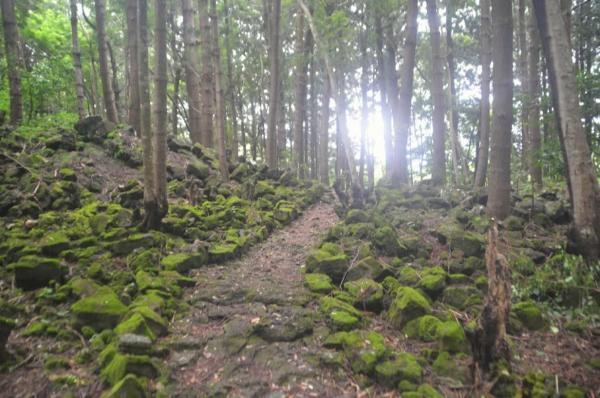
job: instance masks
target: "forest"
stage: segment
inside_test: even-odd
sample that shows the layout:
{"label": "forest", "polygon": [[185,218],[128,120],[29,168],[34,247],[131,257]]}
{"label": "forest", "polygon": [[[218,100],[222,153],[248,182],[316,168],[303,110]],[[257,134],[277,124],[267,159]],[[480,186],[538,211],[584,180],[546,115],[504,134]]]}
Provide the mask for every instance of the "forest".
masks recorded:
{"label": "forest", "polygon": [[579,0],[1,0],[0,61],[0,397],[407,397],[592,398],[600,396],[600,1]]}

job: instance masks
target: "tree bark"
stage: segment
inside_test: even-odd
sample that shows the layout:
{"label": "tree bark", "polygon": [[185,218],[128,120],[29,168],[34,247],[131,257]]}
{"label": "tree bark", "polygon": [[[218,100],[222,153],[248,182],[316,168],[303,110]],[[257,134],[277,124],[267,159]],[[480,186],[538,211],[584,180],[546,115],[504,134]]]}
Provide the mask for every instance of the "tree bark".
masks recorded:
{"label": "tree bark", "polygon": [[230,33],[231,35],[231,10],[228,5],[227,0],[224,0],[225,18],[225,32],[227,67],[227,79],[228,83],[227,88],[227,95],[230,106],[229,105],[232,125],[231,154],[231,159],[234,163],[238,161],[239,152],[238,131],[238,118],[236,105],[235,84],[233,77],[234,68],[232,59],[231,40]]}
{"label": "tree bark", "polygon": [[267,164],[270,169],[277,169],[278,165],[277,146],[277,131],[276,133],[278,106],[277,101],[279,97],[279,88],[280,74],[279,70],[280,46],[280,28],[281,6],[281,0],[273,0],[272,9],[269,46],[270,64],[269,110],[267,133]]}
{"label": "tree bark", "polygon": [[547,62],[550,81],[550,85],[558,121],[560,126],[559,133],[562,139],[570,189],[573,215],[573,224],[570,236],[573,245],[571,249],[584,255],[587,259],[594,260],[600,258],[600,189],[591,157],[591,152],[582,126],[575,71],[570,57],[571,49],[567,26],[562,16],[561,8],[558,0],[541,1],[532,0]]}
{"label": "tree bark", "polygon": [[319,178],[320,182],[328,186],[329,184],[329,133],[330,111],[331,85],[329,79],[329,75],[325,74],[324,79],[324,90],[322,106],[321,125],[319,143]]}
{"label": "tree bark", "polygon": [[211,25],[212,29],[211,36],[213,41],[212,46],[212,50],[215,76],[215,91],[216,99],[215,125],[217,133],[218,148],[219,154],[219,161],[221,177],[223,181],[229,181],[229,176],[228,161],[226,148],[225,125],[225,104],[222,83],[221,56],[219,42],[218,15],[217,11],[216,0],[211,0]]}
{"label": "tree bark", "polygon": [[376,47],[376,53],[378,69],[377,77],[380,94],[381,109],[383,122],[383,131],[385,151],[385,175],[392,175],[393,163],[393,158],[394,150],[393,146],[392,129],[391,112],[390,105],[388,101],[386,69],[383,52],[383,31],[381,17],[379,8],[377,7],[375,15]]}
{"label": "tree bark", "polygon": [[[361,115],[360,138],[359,172],[358,177],[361,185],[364,185],[364,177],[366,157],[366,140],[368,124],[369,120],[368,101],[369,68],[367,50],[367,30],[360,32],[361,72],[360,80],[361,94]],[[363,19],[366,12],[365,9],[363,12]]]}
{"label": "tree bark", "polygon": [[492,21],[493,37],[492,41],[493,81],[493,116],[491,132],[490,157],[490,171],[488,192],[487,213],[499,220],[506,218],[510,212],[511,196],[510,198],[511,183],[510,179],[511,139],[513,87],[512,55],[513,45],[513,28],[511,3],[504,0],[492,0]]}
{"label": "tree bark", "polygon": [[310,179],[317,179],[318,173],[318,158],[317,154],[319,125],[318,101],[317,76],[317,63],[314,56],[314,44],[309,50],[311,59],[310,66],[310,74],[309,78],[310,82],[310,152],[311,156],[310,169]]}
{"label": "tree bark", "polygon": [[138,0],[127,0],[127,8],[126,11],[127,25],[128,68],[129,89],[128,104],[128,122],[134,129],[138,137],[140,133],[140,100],[138,54]]}
{"label": "tree bark", "polygon": [[209,4],[208,0],[198,0],[198,6],[200,26],[200,43],[202,50],[202,69],[200,81],[201,87],[201,91],[200,104],[201,108],[200,125],[200,136],[201,144],[207,147],[213,147],[213,119],[215,100],[215,92],[214,75],[212,53],[212,49],[211,27],[209,19]]}
{"label": "tree bark", "polygon": [[102,85],[103,95],[107,119],[114,123],[118,123],[118,116],[116,107],[114,94],[109,66],[108,51],[107,41],[105,27],[105,0],[94,0],[95,4],[96,32],[97,37],[100,72],[100,76]]}
{"label": "tree bark", "polygon": [[18,39],[18,31],[14,6],[14,0],[2,0],[2,16],[5,50],[6,50],[7,68],[9,84],[10,108],[10,120],[13,125],[17,125],[22,121],[23,113],[21,90],[21,86],[20,67],[21,63],[19,54]]}
{"label": "tree bark", "polygon": [[528,157],[529,173],[531,177],[535,191],[540,192],[543,186],[542,175],[542,169],[540,165],[541,144],[540,121],[540,105],[541,91],[539,74],[540,46],[540,41],[534,14],[532,9],[529,18],[529,47],[528,51],[529,55],[528,63],[529,68],[528,89],[529,106],[528,111],[529,146],[528,151]]}
{"label": "tree bark", "polygon": [[491,59],[491,31],[490,0],[480,0],[481,13],[480,34],[480,56],[482,68],[481,79],[481,94],[480,107],[479,130],[479,143],[475,177],[474,182],[474,187],[483,187],[486,181],[488,164],[490,123],[490,103],[489,99],[490,89],[491,71],[490,67]]}
{"label": "tree bark", "polygon": [[81,54],[79,46],[78,29],[77,6],[76,0],[70,0],[70,17],[72,40],[72,57],[74,73],[76,93],[78,114],[80,119],[85,118],[85,100],[84,87],[81,63]]}
{"label": "tree bark", "polygon": [[433,107],[432,113],[433,147],[432,182],[436,185],[444,185],[446,177],[445,160],[445,131],[444,114],[443,67],[440,44],[440,27],[439,17],[437,9],[436,0],[427,0],[427,11],[430,34],[430,39],[432,55],[431,94]]}
{"label": "tree bark", "polygon": [[522,166],[525,171],[527,169],[529,154],[529,128],[527,123],[530,98],[528,94],[528,72],[527,51],[526,6],[525,0],[518,0],[518,31],[519,53],[519,71],[521,104],[521,108],[520,112],[521,116],[522,148]]}
{"label": "tree bark", "polygon": [[183,16],[183,32],[184,50],[183,57],[186,85],[186,89],[188,108],[188,114],[190,129],[190,138],[194,144],[202,142],[201,119],[201,108],[200,85],[198,62],[199,57],[198,50],[198,41],[196,35],[195,23],[194,19],[195,13],[192,0],[181,0],[181,4]]}
{"label": "tree bark", "polygon": [[304,156],[305,149],[304,124],[306,117],[307,74],[307,58],[305,40],[304,17],[304,13],[300,10],[297,15],[296,38],[296,45],[295,49],[296,59],[296,73],[294,107],[294,122],[293,126],[294,148],[294,166],[297,174],[300,179],[305,177],[306,166]]}

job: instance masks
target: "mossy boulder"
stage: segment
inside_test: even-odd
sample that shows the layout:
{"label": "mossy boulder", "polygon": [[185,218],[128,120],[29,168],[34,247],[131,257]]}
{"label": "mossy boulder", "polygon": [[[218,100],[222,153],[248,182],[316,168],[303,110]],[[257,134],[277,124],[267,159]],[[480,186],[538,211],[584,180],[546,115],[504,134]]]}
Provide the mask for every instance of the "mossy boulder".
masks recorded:
{"label": "mossy boulder", "polygon": [[400,329],[404,327],[406,323],[414,319],[427,314],[431,312],[431,306],[427,298],[421,293],[419,291],[409,287],[400,287],[395,292],[395,297],[392,302],[388,312],[388,316],[391,322],[396,328]]}
{"label": "mossy boulder", "polygon": [[398,281],[403,285],[408,286],[415,286],[421,279],[421,277],[417,271],[413,268],[408,266],[404,266],[398,271],[397,276]]}
{"label": "mossy boulder", "polygon": [[512,306],[512,310],[518,319],[527,329],[534,330],[538,330],[542,329],[547,325],[543,317],[540,309],[534,302],[530,301],[525,301],[516,304]]}
{"label": "mossy boulder", "polygon": [[320,309],[326,316],[331,325],[337,330],[349,330],[359,326],[362,316],[361,312],[353,307],[352,305],[332,297],[326,296],[322,296],[319,302]]}
{"label": "mossy boulder", "polygon": [[398,241],[398,237],[395,230],[389,226],[385,226],[377,229],[373,234],[372,241],[375,247],[383,254],[387,256],[398,256],[402,254],[405,250]]}
{"label": "mossy boulder", "polygon": [[440,267],[427,268],[422,274],[422,277],[417,286],[433,299],[437,299],[446,287],[446,272]]}
{"label": "mossy boulder", "polygon": [[339,283],[347,270],[348,265],[348,261],[347,257],[339,246],[331,243],[324,243],[320,249],[311,251],[306,260],[306,271],[312,273],[321,273],[330,277],[334,283]]}
{"label": "mossy boulder", "polygon": [[369,278],[377,281],[381,281],[387,276],[393,275],[393,269],[388,265],[371,256],[367,256],[356,263],[347,271],[345,279],[347,281],[352,281],[360,279]]}
{"label": "mossy boulder", "polygon": [[106,286],[102,286],[93,294],[83,298],[78,301],[71,306],[71,311],[74,315],[75,325],[80,328],[84,326],[88,326],[98,331],[105,329],[110,329],[117,325],[119,321],[126,312],[127,308],[120,300],[113,290]]}
{"label": "mossy boulder", "polygon": [[414,391],[407,392],[403,393],[402,397],[405,398],[444,398],[435,388],[428,384],[422,384]]}
{"label": "mossy boulder", "polygon": [[343,341],[343,346],[344,354],[348,360],[353,371],[358,373],[367,374],[371,374],[375,371],[375,366],[386,357],[388,356],[389,351],[385,344],[383,336],[376,332],[371,331],[367,332],[362,332],[355,334],[348,334]]}
{"label": "mossy boulder", "polygon": [[211,246],[208,251],[209,262],[214,263],[219,263],[230,260],[238,256],[240,252],[240,248],[236,243],[231,243],[223,242]]}
{"label": "mossy boulder", "polygon": [[479,289],[472,285],[454,285],[447,287],[444,291],[441,301],[452,306],[453,307],[460,310],[465,310],[476,298],[478,302],[482,299],[482,295]]}
{"label": "mossy boulder", "polygon": [[195,159],[190,159],[185,169],[187,174],[195,177],[202,180],[206,179],[210,173],[210,167],[203,162],[199,160]]}
{"label": "mossy boulder", "polygon": [[451,353],[463,352],[466,351],[468,346],[465,333],[463,328],[459,323],[454,320],[448,320],[437,327],[437,338],[439,342],[440,348],[443,351],[447,351]]}
{"label": "mossy boulder", "polygon": [[160,372],[158,368],[154,363],[150,357],[141,355],[126,355],[116,352],[112,354],[111,358],[103,368],[100,373],[101,378],[110,385],[113,386],[117,385],[127,374],[131,374],[143,377],[151,378],[155,378],[159,376]]}
{"label": "mossy boulder", "polygon": [[52,281],[61,282],[68,273],[67,267],[61,264],[59,260],[31,255],[21,257],[16,263],[8,265],[8,269],[13,270],[15,275],[15,283],[17,287],[27,290],[35,289],[46,286]]}
{"label": "mossy boulder", "polygon": [[277,202],[273,211],[273,218],[282,224],[288,224],[292,221],[298,216],[298,212],[296,208],[295,204],[290,201],[284,200],[280,200],[282,201]]}
{"label": "mossy boulder", "polygon": [[455,361],[449,353],[445,351],[441,351],[438,355],[432,365],[433,370],[438,376],[447,377],[460,382],[465,383],[468,377],[468,371],[465,366],[462,365]]}
{"label": "mossy boulder", "polygon": [[173,271],[184,273],[194,268],[198,268],[207,263],[207,257],[205,253],[201,251],[202,252],[188,253],[177,253],[171,254],[167,256],[162,259],[161,264],[164,270]]}
{"label": "mossy boulder", "polygon": [[142,378],[137,377],[132,374],[128,374],[111,388],[111,389],[103,394],[100,398],[146,398],[148,395],[147,391],[148,389],[147,382]]}
{"label": "mossy boulder", "polygon": [[64,251],[69,249],[70,245],[70,240],[64,232],[60,231],[56,231],[48,234],[42,239],[39,245],[41,251],[44,255],[53,257],[58,255]]}
{"label": "mossy boulder", "polygon": [[311,292],[321,294],[327,294],[331,292],[334,288],[331,278],[328,275],[319,273],[310,273],[304,275],[304,284]]}
{"label": "mossy boulder", "polygon": [[420,383],[422,376],[422,368],[412,354],[403,352],[395,355],[395,358],[384,361],[376,365],[375,370],[375,375],[379,383],[389,388],[394,388],[402,381],[407,381],[411,383]]}
{"label": "mossy boulder", "polygon": [[154,246],[156,242],[152,234],[142,233],[137,233],[129,236],[110,245],[110,249],[113,254],[121,256],[122,255],[126,255],[132,253],[134,250],[142,248],[148,248]]}
{"label": "mossy boulder", "polygon": [[122,335],[131,334],[145,336],[153,341],[156,339],[156,335],[152,330],[147,324],[145,318],[139,313],[133,312],[129,317],[118,324],[114,330],[117,335]]}
{"label": "mossy boulder", "polygon": [[136,314],[140,316],[144,319],[146,325],[151,331],[154,335],[159,336],[163,336],[167,334],[168,328],[168,322],[164,318],[159,315],[157,311],[149,306],[143,305],[134,305],[134,307],[130,310],[126,316],[130,318]]}
{"label": "mossy boulder", "polygon": [[424,315],[424,316],[414,319],[407,323],[403,330],[403,332],[407,337],[412,338],[417,338],[424,341],[432,341],[436,340],[439,327],[443,322],[436,317],[431,315]]}
{"label": "mossy boulder", "polygon": [[333,310],[328,314],[330,323],[333,329],[337,331],[346,331],[354,329],[360,326],[361,319],[353,315],[348,312],[341,310]]}
{"label": "mossy boulder", "polygon": [[437,231],[438,238],[441,243],[449,245],[450,250],[459,250],[467,257],[473,256],[478,257],[482,256],[485,251],[485,246],[486,242],[483,236],[477,233],[463,230],[460,226],[452,224],[443,224]]}
{"label": "mossy boulder", "polygon": [[363,210],[359,209],[352,209],[348,211],[348,212],[345,219],[345,223],[348,224],[364,223],[368,222],[369,218],[367,213]]}
{"label": "mossy boulder", "polygon": [[347,282],[344,284],[344,288],[353,298],[353,303],[356,308],[376,312],[380,312],[383,307],[383,286],[371,279],[365,278],[354,281]]}

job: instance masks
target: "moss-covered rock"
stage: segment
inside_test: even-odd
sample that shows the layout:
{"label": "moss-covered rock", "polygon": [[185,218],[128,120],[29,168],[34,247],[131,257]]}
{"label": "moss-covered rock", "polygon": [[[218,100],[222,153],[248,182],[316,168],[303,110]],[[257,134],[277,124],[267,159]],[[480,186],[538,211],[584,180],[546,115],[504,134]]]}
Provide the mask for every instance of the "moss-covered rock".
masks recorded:
{"label": "moss-covered rock", "polygon": [[78,301],[71,306],[71,312],[73,313],[76,326],[80,328],[84,326],[89,326],[96,330],[100,330],[112,328],[118,323],[121,318],[126,312],[127,308],[119,299],[112,289],[106,286],[102,286],[93,294],[83,298]]}
{"label": "moss-covered rock", "polygon": [[471,285],[453,285],[448,287],[444,290],[443,295],[441,301],[452,306],[457,309],[462,310],[466,309],[469,305],[473,303],[476,298],[477,302],[482,300],[482,295],[480,291],[475,287]]}
{"label": "moss-covered rock", "polygon": [[432,268],[428,268],[423,272],[422,277],[417,286],[433,299],[438,298],[445,288],[446,284],[446,272],[440,267],[434,267]]}
{"label": "moss-covered rock", "polygon": [[407,381],[413,383],[420,383],[422,376],[422,369],[414,356],[409,353],[403,352],[395,355],[395,358],[381,362],[375,368],[376,377],[379,383],[388,387],[395,387],[400,381]]}
{"label": "moss-covered rock", "polygon": [[152,234],[141,233],[137,233],[116,242],[112,243],[110,246],[111,251],[116,255],[126,255],[132,253],[134,250],[142,248],[148,248],[154,246],[156,242]]}
{"label": "moss-covered rock", "polygon": [[448,352],[442,350],[438,355],[432,365],[434,372],[439,376],[448,377],[461,383],[466,383],[468,376],[468,369],[463,365],[454,360]]}
{"label": "moss-covered rock", "polygon": [[406,323],[416,318],[431,312],[431,305],[425,296],[417,290],[409,287],[401,287],[396,290],[395,295],[396,295],[391,304],[388,315],[392,324],[399,329],[403,328]]}
{"label": "moss-covered rock", "polygon": [[132,334],[145,336],[154,341],[156,338],[156,336],[152,330],[147,324],[145,318],[139,313],[133,312],[129,317],[118,324],[114,330],[118,335]]}
{"label": "moss-covered rock", "polygon": [[390,276],[394,273],[390,266],[371,256],[367,256],[356,263],[347,271],[345,280],[350,281],[367,278],[380,281],[387,276]]}
{"label": "moss-covered rock", "polygon": [[184,273],[194,268],[198,268],[207,263],[207,257],[205,253],[201,251],[202,252],[190,253],[177,253],[171,254],[165,257],[161,260],[161,264],[164,269],[170,271],[176,271],[182,273]]}
{"label": "moss-covered rock", "polygon": [[348,331],[359,327],[361,320],[357,317],[348,312],[341,310],[334,310],[328,313],[328,318],[332,328],[336,331]]}
{"label": "moss-covered rock", "polygon": [[39,245],[42,253],[47,256],[58,256],[62,252],[70,248],[70,241],[66,234],[62,231],[56,231],[48,234],[42,239]]}
{"label": "moss-covered rock", "polygon": [[402,396],[405,398],[444,398],[435,388],[428,384],[422,384],[415,391],[405,392]]}
{"label": "moss-covered rock", "polygon": [[344,284],[344,288],[353,298],[353,303],[355,307],[364,310],[379,312],[383,309],[383,286],[371,279],[364,278],[354,281],[347,282]]}
{"label": "moss-covered rock", "polygon": [[409,286],[415,286],[420,281],[421,277],[417,271],[414,268],[407,266],[401,268],[397,275],[397,279],[402,285]]}
{"label": "moss-covered rock", "polygon": [[417,338],[424,341],[432,341],[436,340],[437,336],[438,329],[442,323],[437,317],[430,315],[424,315],[424,316],[414,319],[408,322],[404,328],[403,333],[408,337],[413,338]]}
{"label": "moss-covered rock", "polygon": [[208,251],[209,262],[214,263],[219,263],[230,260],[238,256],[240,252],[240,248],[237,244],[224,242],[212,245]]}
{"label": "moss-covered rock", "polygon": [[443,224],[437,231],[438,237],[442,244],[448,243],[450,250],[460,250],[467,257],[473,256],[478,257],[482,256],[485,250],[485,240],[483,236],[476,233],[463,230],[460,226],[452,224]]}
{"label": "moss-covered rock", "polygon": [[466,351],[468,347],[465,333],[461,325],[454,320],[448,320],[437,327],[437,337],[440,346],[440,350],[452,353],[462,352]]}
{"label": "moss-covered rock", "polygon": [[327,275],[319,273],[314,273],[310,274],[304,274],[304,284],[311,292],[321,294],[327,294],[331,292],[334,288],[331,278]]}
{"label": "moss-covered rock", "polygon": [[525,301],[516,304],[512,306],[512,310],[516,316],[522,323],[525,327],[531,330],[538,330],[542,329],[547,325],[543,317],[540,309],[534,302],[530,301]]}
{"label": "moss-covered rock", "polygon": [[145,398],[148,396],[147,391],[148,387],[145,379],[137,377],[132,374],[128,374],[111,388],[111,389],[103,394],[100,398]]}
{"label": "moss-covered rock", "polygon": [[402,247],[398,240],[398,237],[395,230],[389,226],[384,226],[378,229],[373,233],[372,241],[375,247],[383,254],[389,256],[398,256],[406,249]]}
{"label": "moss-covered rock", "polygon": [[202,161],[195,159],[190,159],[186,167],[186,173],[199,179],[203,180],[207,178],[210,174],[210,170],[209,166]]}
{"label": "moss-covered rock", "polygon": [[118,383],[128,374],[133,374],[139,376],[150,378],[155,378],[159,376],[160,372],[158,368],[154,363],[150,357],[139,355],[126,355],[116,352],[111,357],[111,358],[103,368],[100,373],[101,378],[106,381],[109,385],[114,386]]}
{"label": "moss-covered rock", "polygon": [[20,258],[17,262],[9,265],[8,269],[13,270],[15,275],[15,282],[17,287],[27,290],[35,289],[46,286],[52,281],[61,282],[67,274],[68,270],[65,266],[55,259],[40,257],[33,255],[29,255]]}
{"label": "moss-covered rock", "polygon": [[332,297],[324,296],[320,300],[320,309],[326,316],[330,324],[337,330],[349,330],[359,326],[359,323],[362,319],[362,315],[359,310],[355,309],[352,305]]}
{"label": "moss-covered rock", "polygon": [[280,200],[275,206],[273,211],[273,215],[274,219],[283,224],[288,224],[292,221],[297,218],[298,214],[298,210],[296,208],[295,204],[289,201],[285,200]]}
{"label": "moss-covered rock", "polygon": [[306,260],[306,271],[312,273],[321,273],[330,277],[334,283],[339,283],[342,279],[348,267],[347,261],[348,261],[347,257],[339,246],[331,243],[326,243],[319,249],[311,251]]}
{"label": "moss-covered rock", "polygon": [[345,223],[348,224],[364,223],[368,222],[369,218],[367,213],[363,210],[359,209],[352,209],[348,211],[348,212],[345,219]]}

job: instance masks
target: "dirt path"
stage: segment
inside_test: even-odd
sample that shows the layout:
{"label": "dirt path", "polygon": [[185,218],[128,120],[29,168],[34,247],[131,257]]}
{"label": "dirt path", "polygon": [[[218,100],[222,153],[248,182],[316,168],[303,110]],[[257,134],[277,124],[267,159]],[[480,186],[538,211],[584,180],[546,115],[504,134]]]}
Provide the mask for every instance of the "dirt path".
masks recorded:
{"label": "dirt path", "polygon": [[200,269],[193,275],[198,281],[197,287],[189,290],[186,297],[192,308],[184,319],[175,321],[172,330],[171,354],[167,361],[175,381],[171,395],[181,397],[215,396],[252,397],[316,396],[321,397],[347,395],[349,387],[345,378],[335,379],[317,366],[319,346],[314,340],[314,312],[307,305],[312,299],[303,285],[300,269],[309,250],[319,242],[323,235],[337,220],[332,203],[321,202],[306,210],[303,215],[289,226],[273,233],[269,239],[253,248],[242,258],[223,265]]}

